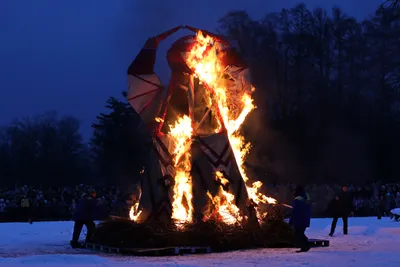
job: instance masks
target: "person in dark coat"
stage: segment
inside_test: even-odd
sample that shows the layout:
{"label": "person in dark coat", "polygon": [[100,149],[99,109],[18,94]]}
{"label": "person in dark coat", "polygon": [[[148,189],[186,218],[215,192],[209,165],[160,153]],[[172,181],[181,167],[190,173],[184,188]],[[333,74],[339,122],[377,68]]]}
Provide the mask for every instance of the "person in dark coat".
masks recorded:
{"label": "person in dark coat", "polygon": [[25,197],[21,199],[21,212],[22,218],[25,222],[26,219],[30,224],[32,224],[31,211],[32,207],[31,206],[31,202],[27,196],[25,196]]}
{"label": "person in dark coat", "polygon": [[294,195],[292,214],[290,219],[289,224],[293,226],[294,230],[295,238],[297,244],[300,250],[295,252],[306,252],[310,250],[310,246],[307,238],[305,234],[306,228],[308,228],[310,225],[311,202],[309,197],[302,186],[297,186],[295,190]]}
{"label": "person in dark coat", "polygon": [[87,229],[86,242],[90,241],[95,228],[94,218],[97,207],[97,202],[96,197],[97,195],[95,190],[90,190],[88,195],[84,194],[78,202],[76,208],[74,215],[74,221],[75,221],[72,240],[71,241],[71,245],[73,248],[80,247],[78,242],[83,226],[85,225]]}
{"label": "person in dark coat", "polygon": [[337,196],[335,198],[331,204],[331,209],[333,217],[333,219],[329,236],[333,237],[337,223],[338,219],[342,217],[343,223],[343,231],[344,235],[348,235],[348,217],[352,214],[354,209],[353,205],[353,201],[351,193],[348,190],[347,186],[343,186],[340,194]]}
{"label": "person in dark coat", "polygon": [[380,220],[382,216],[385,216],[386,214],[387,199],[386,194],[387,196],[387,190],[385,186],[381,186],[378,193],[378,204],[377,208],[378,220]]}
{"label": "person in dark coat", "polygon": [[377,216],[378,220],[381,220],[382,216],[386,215],[385,214],[386,201],[385,196],[386,195],[381,195],[381,193],[379,196],[377,210]]}

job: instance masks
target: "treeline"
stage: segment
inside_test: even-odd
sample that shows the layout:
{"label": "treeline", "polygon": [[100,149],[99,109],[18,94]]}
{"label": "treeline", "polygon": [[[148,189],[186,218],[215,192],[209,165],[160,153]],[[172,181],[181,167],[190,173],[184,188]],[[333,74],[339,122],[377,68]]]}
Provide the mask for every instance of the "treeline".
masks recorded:
{"label": "treeline", "polygon": [[145,133],[140,131],[140,118],[128,104],[115,98],[109,97],[106,107],[109,112],[100,114],[93,125],[93,135],[89,143],[85,143],[79,130],[80,126],[78,119],[69,116],[60,118],[56,112],[48,112],[37,116],[25,118],[13,121],[10,125],[0,130],[0,185],[10,186],[27,184],[32,185],[55,186],[84,184],[88,183],[98,185],[135,185],[140,178],[140,172],[146,164],[150,145],[148,138]]}
{"label": "treeline", "polygon": [[[239,48],[250,64],[253,76],[253,81],[257,88],[255,97],[258,108],[249,124],[247,131],[253,142],[255,152],[249,162],[259,167],[259,174],[265,174],[268,179],[279,181],[289,181],[298,180],[320,182],[360,182],[378,179],[399,181],[400,169],[398,164],[400,147],[399,106],[400,90],[400,22],[398,1],[390,1],[380,8],[374,14],[361,22],[344,13],[338,6],[329,11],[319,8],[311,10],[300,4],[290,9],[283,9],[279,12],[267,14],[263,20],[256,21],[243,11],[230,12],[220,20],[220,32],[237,41]],[[254,129],[254,125],[260,125],[259,129]]]}
{"label": "treeline", "polygon": [[0,130],[0,180],[2,185],[26,184],[45,185],[52,184],[57,185],[65,183],[78,183],[84,176],[88,174],[89,169],[87,168],[90,164],[89,157],[89,149],[87,145],[83,143],[81,134],[79,132],[79,121],[73,117],[65,117],[59,118],[55,112],[49,112],[33,117],[29,117],[13,121],[10,125]]}
{"label": "treeline", "polygon": [[[400,34],[399,3],[391,1],[379,8],[375,14],[360,22],[335,7],[330,11],[318,8],[310,10],[303,4],[266,15],[262,21],[253,20],[245,11],[232,11],[219,20],[219,31],[236,42],[242,54],[250,65],[256,90],[255,99],[258,108],[251,115],[244,126],[245,135],[252,143],[254,147],[247,163],[248,169],[259,179],[271,182],[365,182],[373,180],[399,181],[400,169],[397,163],[400,158],[400,126],[399,121],[400,77]],[[122,184],[132,184],[140,178],[139,173],[146,164],[151,141],[142,129],[140,119],[127,103],[112,97],[107,101],[108,112],[98,116],[93,125],[93,136],[88,144],[84,143],[79,132],[79,121],[69,116],[60,118],[51,112],[36,117],[17,120],[0,131],[0,182],[4,184],[30,183],[43,184],[71,184],[87,182]]]}

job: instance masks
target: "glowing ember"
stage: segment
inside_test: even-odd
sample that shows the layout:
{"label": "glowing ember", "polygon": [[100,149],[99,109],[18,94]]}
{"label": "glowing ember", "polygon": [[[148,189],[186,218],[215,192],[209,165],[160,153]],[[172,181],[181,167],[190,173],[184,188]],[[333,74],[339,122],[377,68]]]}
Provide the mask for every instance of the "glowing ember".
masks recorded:
{"label": "glowing ember", "polygon": [[[129,214],[130,219],[134,221],[138,221],[137,220],[142,212],[143,211],[139,210],[139,201],[141,197],[141,190],[139,191],[139,195],[136,199],[136,203],[131,207]],[[141,170],[144,172],[144,169]]]}
{"label": "glowing ember", "polygon": [[156,117],[155,120],[157,122],[164,122],[164,120],[162,118],[158,117]]}
{"label": "glowing ember", "polygon": [[142,212],[143,211],[139,210],[138,211],[139,203],[135,203],[131,208],[129,214],[131,220],[136,221]]}

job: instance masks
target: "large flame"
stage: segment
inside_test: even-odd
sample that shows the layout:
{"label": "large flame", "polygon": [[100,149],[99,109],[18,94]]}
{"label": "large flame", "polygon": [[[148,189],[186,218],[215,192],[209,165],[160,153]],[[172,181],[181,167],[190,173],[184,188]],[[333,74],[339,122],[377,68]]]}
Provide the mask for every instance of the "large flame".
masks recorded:
{"label": "large flame", "polygon": [[[250,112],[255,109],[250,91],[243,90],[239,96],[230,95],[226,82],[223,78],[225,69],[221,61],[222,45],[214,40],[211,36],[204,35],[199,31],[195,42],[191,49],[186,62],[197,78],[210,90],[212,98],[208,99],[216,105],[218,128],[214,131],[219,132],[225,128],[237,164],[242,178],[245,184],[249,198],[256,204],[265,203],[275,204],[276,200],[258,192],[262,185],[260,181],[250,183],[244,165],[245,160],[251,148],[251,144],[245,140],[239,131]],[[192,222],[193,218],[192,193],[192,179],[190,175],[191,165],[189,149],[192,139],[192,135],[196,134],[193,130],[191,119],[187,115],[177,118],[175,125],[170,125],[170,132],[168,133],[174,144],[173,158],[175,167],[172,210],[172,216],[178,227],[182,223]],[[229,182],[221,172],[217,171],[214,178],[220,182],[219,193],[214,197],[207,191],[215,212],[208,217],[216,216],[227,224],[232,224],[242,221],[243,218],[234,202],[234,196],[223,188]],[[142,211],[138,211],[138,205],[131,207],[130,218],[135,221]],[[232,98],[240,99],[241,106],[232,104]],[[257,209],[257,216],[260,222],[264,215]],[[251,91],[255,90],[252,86]],[[159,121],[160,117],[155,119]]]}
{"label": "large flame", "polygon": [[218,215],[218,218],[227,224],[234,224],[243,220],[240,214],[239,209],[234,202],[234,195],[226,191],[223,186],[229,185],[229,180],[224,177],[223,173],[218,170],[215,174],[215,179],[221,183],[218,194],[214,198],[208,191],[207,194],[210,199],[212,203],[213,209],[215,210],[210,217]]}
{"label": "large flame", "polygon": [[[244,167],[244,161],[251,148],[251,144],[245,141],[245,138],[240,134],[239,130],[248,115],[255,107],[253,101],[249,92],[243,91],[241,97],[242,107],[236,107],[230,104],[228,97],[228,89],[222,78],[224,74],[224,68],[221,62],[221,45],[211,37],[203,35],[200,31],[197,34],[197,41],[193,46],[187,61],[189,66],[193,71],[200,81],[204,83],[207,87],[213,91],[219,112],[220,126],[226,128],[229,141],[231,146],[241,175],[245,183],[249,197],[255,204],[264,203],[276,203],[275,199],[266,196],[258,191],[262,184],[260,181],[250,183]],[[261,220],[263,215],[257,210],[257,217]],[[220,215],[224,217],[221,213],[220,207]],[[231,220],[224,220],[228,222]]]}
{"label": "large flame", "polygon": [[[173,144],[173,149],[172,153],[175,170],[174,171],[173,201],[172,206],[172,217],[179,228],[186,223],[192,222],[193,218],[192,189],[192,179],[190,175],[191,165],[191,156],[187,149],[191,144],[191,138],[193,133],[192,122],[188,116],[185,115],[178,118],[174,125],[169,125],[170,129],[168,135]],[[141,210],[138,209],[139,203],[137,203],[131,207],[130,214],[130,219],[136,221],[141,213]]]}
{"label": "large flame", "polygon": [[175,169],[174,186],[173,190],[174,194],[172,206],[172,218],[176,221],[177,225],[181,225],[184,223],[191,222],[193,218],[192,191],[192,179],[190,175],[191,165],[191,156],[186,148],[190,145],[193,132],[192,123],[191,119],[186,115],[178,119],[174,126],[170,125],[170,130],[169,134],[173,141],[175,147],[173,152]]}

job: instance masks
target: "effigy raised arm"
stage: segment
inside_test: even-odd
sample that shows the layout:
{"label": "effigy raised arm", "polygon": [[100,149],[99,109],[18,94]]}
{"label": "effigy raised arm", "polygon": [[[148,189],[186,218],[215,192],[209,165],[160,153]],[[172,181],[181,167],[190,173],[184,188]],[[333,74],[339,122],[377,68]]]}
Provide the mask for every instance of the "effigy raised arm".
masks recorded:
{"label": "effigy raised arm", "polygon": [[144,45],[135,58],[129,67],[127,72],[128,76],[128,81],[129,87],[127,93],[128,100],[131,105],[140,116],[143,122],[147,125],[148,129],[152,132],[157,128],[159,123],[155,120],[162,106],[164,98],[164,91],[165,89],[161,81],[154,71],[154,67],[156,60],[156,54],[159,43],[182,28],[182,26],[178,26],[155,36],[148,38]]}
{"label": "effigy raised arm", "polygon": [[171,29],[160,34],[156,36],[155,37],[158,43],[159,42],[165,40],[165,39],[176,32],[184,27],[185,26],[178,26],[176,27]]}

